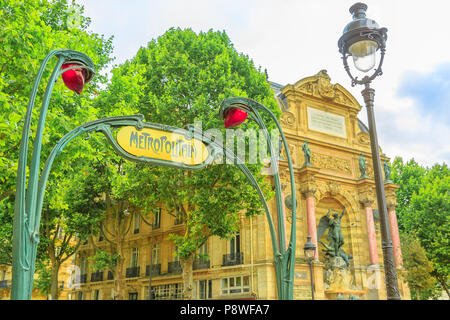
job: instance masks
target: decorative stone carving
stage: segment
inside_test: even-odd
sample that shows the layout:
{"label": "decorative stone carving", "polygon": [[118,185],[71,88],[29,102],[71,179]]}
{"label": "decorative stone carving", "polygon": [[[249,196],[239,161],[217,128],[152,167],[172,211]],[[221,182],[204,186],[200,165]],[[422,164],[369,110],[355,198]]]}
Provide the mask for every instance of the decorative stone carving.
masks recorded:
{"label": "decorative stone carving", "polygon": [[[296,166],[297,162],[296,147],[297,146],[293,143],[289,143],[289,140],[288,142],[288,146],[291,159],[293,166]],[[287,161],[287,157],[285,149],[283,145],[281,156],[283,160]]]}
{"label": "decorative stone carving", "polygon": [[364,207],[371,207],[375,200],[375,196],[371,187],[363,189],[359,193],[359,202],[363,204]]}
{"label": "decorative stone carving", "polygon": [[313,196],[316,191],[317,187],[315,180],[316,179],[312,176],[310,176],[308,177],[300,183],[300,191],[305,197],[312,196]]}
{"label": "decorative stone carving", "polygon": [[294,127],[296,122],[296,120],[295,116],[292,112],[288,111],[286,111],[282,113],[280,121],[283,126],[292,127]]}
{"label": "decorative stone carving", "polygon": [[316,81],[317,85],[317,91],[319,95],[323,98],[332,100],[336,97],[335,86],[330,83],[331,79],[328,75],[326,70],[322,70],[316,75],[317,79]]}
{"label": "decorative stone carving", "polygon": [[329,155],[316,152],[312,152],[311,157],[311,161],[314,166],[328,170],[334,171],[336,172],[343,173],[350,176],[352,175],[352,168],[351,161],[348,159],[340,158]]}
{"label": "decorative stone carving", "polygon": [[331,196],[333,196],[333,197],[340,193],[340,185],[337,183],[333,181],[329,181],[327,185],[328,186],[328,190]]}
{"label": "decorative stone carving", "polygon": [[370,135],[368,133],[364,132],[359,132],[357,135],[357,142],[361,145],[370,145]]}
{"label": "decorative stone carving", "polygon": [[314,96],[341,104],[355,107],[359,110],[360,109],[356,101],[352,101],[346,94],[343,89],[339,84],[331,84],[331,80],[326,70],[320,70],[315,76],[307,78],[297,89],[302,92],[306,94]]}

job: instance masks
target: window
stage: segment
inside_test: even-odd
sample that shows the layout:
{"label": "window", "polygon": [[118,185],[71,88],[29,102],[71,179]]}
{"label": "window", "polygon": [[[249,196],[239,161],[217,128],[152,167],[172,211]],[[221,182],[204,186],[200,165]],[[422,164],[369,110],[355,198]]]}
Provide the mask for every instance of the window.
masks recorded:
{"label": "window", "polygon": [[157,213],[154,214],[153,227],[155,229],[160,228],[161,218],[161,208],[159,208]]}
{"label": "window", "polygon": [[132,248],[131,259],[131,267],[134,268],[138,266],[138,259],[139,253],[138,248]]}
{"label": "window", "polygon": [[80,291],[78,293],[78,300],[83,300],[83,293],[84,292]]}
{"label": "window", "polygon": [[223,295],[239,293],[245,293],[250,291],[249,284],[249,276],[236,276],[238,277],[234,277],[224,278],[222,280],[222,293]]}
{"label": "window", "polygon": [[129,293],[129,300],[138,300],[138,293],[136,292],[131,292],[133,293]]}
{"label": "window", "polygon": [[99,299],[100,293],[100,289],[99,291],[98,289],[94,291],[94,300],[101,300]]}
{"label": "window", "polygon": [[178,253],[178,246],[175,246],[174,260],[175,262],[179,262],[180,260]]}
{"label": "window", "polygon": [[140,214],[137,212],[135,212],[134,215],[134,234],[135,234],[139,233],[140,221]]}
{"label": "window", "polygon": [[151,262],[153,265],[158,264],[159,264],[159,258],[160,244],[158,243],[154,243],[152,247],[151,257],[152,261]]}
{"label": "window", "polygon": [[86,274],[86,270],[87,262],[86,257],[82,257],[81,259],[81,263],[80,270],[81,274]]}
{"label": "window", "polygon": [[211,299],[212,297],[212,280],[199,280],[194,283],[194,297],[204,300],[205,299]]}
{"label": "window", "polygon": [[239,253],[240,253],[240,233],[238,232],[230,241],[230,253],[231,255],[235,255]]}
{"label": "window", "polygon": [[208,254],[208,245],[206,241],[205,243],[201,245],[198,252],[200,256],[207,256]]}
{"label": "window", "polygon": [[182,299],[183,297],[183,284],[181,283],[176,283],[172,284],[169,284],[156,286],[152,286],[152,300],[169,300]]}
{"label": "window", "polygon": [[176,208],[176,212],[174,224],[177,225],[178,225],[183,223],[183,216],[181,208],[181,205],[177,205]]}

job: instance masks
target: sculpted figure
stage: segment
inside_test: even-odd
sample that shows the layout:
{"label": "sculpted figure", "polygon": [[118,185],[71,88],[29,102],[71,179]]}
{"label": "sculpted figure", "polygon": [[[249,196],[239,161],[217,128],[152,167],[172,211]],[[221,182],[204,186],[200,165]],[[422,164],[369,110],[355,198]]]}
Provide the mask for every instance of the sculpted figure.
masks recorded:
{"label": "sculpted figure", "polygon": [[328,245],[322,241],[318,240],[326,249],[326,254],[333,257],[341,257],[345,262],[347,266],[350,264],[349,261],[352,257],[351,255],[347,255],[343,249],[341,248],[344,243],[344,238],[342,232],[341,224],[341,220],[346,211],[345,204],[343,210],[340,214],[335,210],[329,209],[327,214],[320,219],[318,227],[318,239],[320,239],[328,228],[328,233],[326,239],[328,241]]}
{"label": "sculpted figure", "polygon": [[366,162],[364,157],[362,153],[360,153],[359,160],[359,167],[361,175],[359,179],[368,178],[366,171],[367,167],[366,166]]}
{"label": "sculpted figure", "polygon": [[383,165],[385,176],[385,182],[391,182],[390,178],[391,170],[390,166],[386,161],[386,160],[383,161]]}
{"label": "sculpted figure", "polygon": [[306,140],[303,145],[302,147],[303,153],[304,151],[305,162],[303,166],[311,166],[311,152],[308,145],[308,140]]}

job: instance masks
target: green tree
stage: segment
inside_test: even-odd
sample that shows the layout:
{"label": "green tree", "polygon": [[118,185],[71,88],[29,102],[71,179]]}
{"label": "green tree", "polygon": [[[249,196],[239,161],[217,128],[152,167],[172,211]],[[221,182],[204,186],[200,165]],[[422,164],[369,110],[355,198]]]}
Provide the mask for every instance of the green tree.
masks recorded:
{"label": "green tree", "polygon": [[420,300],[420,292],[434,287],[436,280],[431,274],[433,270],[432,262],[428,260],[425,252],[418,239],[411,235],[405,234],[401,234],[402,254],[405,268],[407,272],[405,276],[407,282],[408,282],[410,289],[414,290],[417,299]]}
{"label": "green tree", "polygon": [[[144,114],[146,121],[167,124],[178,128],[201,120],[203,130],[217,128],[224,132],[222,120],[217,117],[219,105],[224,98],[232,96],[246,96],[267,105],[278,117],[280,112],[269,84],[263,72],[256,68],[248,56],[237,52],[225,32],[216,32],[212,31],[196,33],[191,30],[171,29],[157,39],[150,41],[147,46],[140,49],[135,57],[113,71],[111,82],[106,91],[100,94],[97,104],[106,115],[113,115],[125,110]],[[162,205],[167,209],[168,214],[174,215],[185,225],[184,232],[172,234],[171,238],[177,247],[177,252],[183,271],[185,300],[192,298],[192,263],[198,249],[211,235],[230,239],[239,229],[240,219],[239,214],[244,213],[250,216],[261,212],[261,203],[255,191],[235,165],[213,165],[206,169],[198,171],[183,171],[174,169],[134,165],[126,169],[128,178],[117,181],[116,196],[128,198],[133,205],[149,211]],[[270,195],[268,181],[258,174],[263,165],[254,164],[249,166],[265,192]],[[257,128],[255,123],[245,123],[242,129]],[[119,86],[120,83],[125,88],[131,86],[135,91],[130,93]],[[130,103],[124,107],[123,98]]]}
{"label": "green tree", "polygon": [[397,212],[400,230],[404,233],[417,236],[421,246],[425,249],[427,257],[433,264],[434,271],[432,273],[439,282],[442,288],[449,294],[448,286],[449,284],[450,239],[449,235],[450,231],[450,221],[449,217],[450,207],[449,193],[450,183],[448,168],[446,164],[436,164],[431,168],[426,168],[422,167],[412,160],[404,164],[402,158],[396,158],[393,167],[393,173],[392,177],[394,182],[400,185],[397,194],[399,204]]}
{"label": "green tree", "polygon": [[[30,93],[35,77],[43,59],[52,49],[65,48],[81,51],[91,57],[99,73],[111,60],[112,38],[108,39],[87,30],[91,20],[83,15],[83,8],[73,1],[61,0],[0,0],[0,192],[0,264],[11,264],[12,217],[14,210],[14,199],[17,163],[24,118]],[[45,198],[42,220],[45,226],[41,228],[40,237],[41,241],[38,259],[49,260],[53,275],[58,267],[57,259],[50,259],[59,256],[51,253],[52,246],[59,227],[70,233],[66,226],[79,223],[67,209],[67,203],[63,202],[64,190],[60,187],[81,173],[81,168],[98,155],[92,142],[80,139],[69,146],[59,155],[53,166]],[[81,124],[97,118],[97,110],[91,104],[102,82],[106,82],[106,77],[97,74],[89,85],[85,87],[82,95],[78,96],[66,88],[60,78],[55,85],[47,114],[43,140],[42,155],[43,160],[60,138],[70,130]],[[31,142],[36,128],[39,108],[45,88],[45,84],[51,72],[55,61],[51,61],[44,73],[42,82],[37,94],[36,107],[33,113],[31,131]],[[59,251],[61,257],[72,254],[74,248],[62,241]],[[62,236],[69,244],[73,235]],[[52,295],[54,299],[54,284],[57,280],[53,279]],[[46,162],[41,160],[41,167]]]}

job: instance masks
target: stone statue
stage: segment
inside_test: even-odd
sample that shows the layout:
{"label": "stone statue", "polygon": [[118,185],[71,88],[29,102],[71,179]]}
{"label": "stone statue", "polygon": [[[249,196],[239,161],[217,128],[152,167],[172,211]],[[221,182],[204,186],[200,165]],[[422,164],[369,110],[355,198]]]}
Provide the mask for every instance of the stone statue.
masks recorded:
{"label": "stone statue", "polygon": [[328,210],[327,214],[320,219],[318,227],[318,238],[319,240],[328,228],[328,233],[326,238],[328,242],[328,246],[331,247],[330,253],[332,253],[332,256],[337,256],[340,248],[344,243],[344,239],[342,234],[341,225],[341,220],[346,210],[345,205],[341,214],[335,210],[331,209]]}
{"label": "stone statue", "polygon": [[[321,244],[325,247],[325,254],[324,281],[325,289],[334,290],[343,290],[340,292],[346,292],[354,287],[354,277],[350,269],[350,259],[353,258],[351,254],[346,254],[342,247],[344,243],[344,238],[341,225],[341,220],[346,211],[345,205],[341,213],[333,209],[329,209],[326,215],[319,220],[317,238]],[[320,240],[325,233],[326,229],[328,232],[326,239],[328,243],[326,243]]]}
{"label": "stone statue", "polygon": [[385,182],[393,182],[390,179],[391,170],[390,166],[387,162],[386,160],[383,161],[383,165],[385,176]]}
{"label": "stone statue", "polygon": [[359,167],[361,175],[360,178],[361,179],[365,178],[369,178],[366,172],[367,167],[366,166],[366,162],[364,157],[362,153],[360,153],[359,160]]}
{"label": "stone statue", "polygon": [[305,162],[303,166],[311,166],[311,152],[308,145],[308,140],[306,140],[303,145],[302,147],[303,153],[304,151]]}

